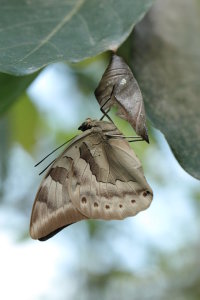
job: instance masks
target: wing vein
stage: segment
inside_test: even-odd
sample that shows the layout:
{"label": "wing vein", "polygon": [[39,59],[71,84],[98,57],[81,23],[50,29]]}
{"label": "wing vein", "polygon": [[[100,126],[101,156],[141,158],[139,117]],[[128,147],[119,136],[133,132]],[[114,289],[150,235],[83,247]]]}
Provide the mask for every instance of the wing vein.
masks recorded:
{"label": "wing vein", "polygon": [[[122,173],[121,176],[124,180],[124,182],[126,182],[132,190],[136,193],[137,193],[135,189],[129,184],[129,180],[128,182]],[[113,166],[115,165],[111,166],[113,167],[113,170],[114,168],[117,175],[118,173],[118,172],[116,168]],[[108,162],[109,160],[108,159],[108,155],[106,151],[106,146],[105,149],[106,154],[107,158]],[[119,160],[118,162],[120,165],[120,166],[124,167],[120,164]],[[110,165],[109,167],[109,175],[110,173]],[[124,152],[127,154],[127,152],[123,151]],[[111,148],[113,147],[109,145]],[[131,157],[130,154],[129,156]]]}

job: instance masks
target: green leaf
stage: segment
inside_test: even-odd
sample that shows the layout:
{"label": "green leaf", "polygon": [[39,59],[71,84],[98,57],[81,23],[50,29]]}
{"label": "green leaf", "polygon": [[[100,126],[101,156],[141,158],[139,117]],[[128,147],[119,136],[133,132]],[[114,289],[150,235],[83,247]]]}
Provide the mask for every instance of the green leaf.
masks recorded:
{"label": "green leaf", "polygon": [[147,113],[154,126],[163,132],[175,156],[181,165],[188,173],[200,180],[200,49],[200,1],[192,0],[167,0],[158,2],[135,29],[133,36],[133,45],[132,60],[133,71],[140,85],[144,98]]}
{"label": "green leaf", "polygon": [[50,63],[63,60],[72,61],[79,61],[97,54],[109,49],[115,49],[125,40],[130,33],[133,27],[143,16],[154,0],[84,0],[79,0],[65,1],[61,0],[53,1],[48,0],[44,1],[40,0],[34,1],[18,0],[0,0],[0,70],[4,72],[19,75],[31,73]]}
{"label": "green leaf", "polygon": [[1,73],[0,74],[0,115],[2,115],[16,100],[25,90],[35,78],[37,75],[37,73],[27,76],[17,77]]}
{"label": "green leaf", "polygon": [[16,141],[22,145],[26,150],[31,151],[37,140],[38,133],[38,129],[40,124],[40,118],[38,112],[32,103],[27,96],[27,95],[24,94],[17,102],[12,108],[9,112],[8,117],[9,115],[10,127],[12,136],[12,140],[15,142]]}

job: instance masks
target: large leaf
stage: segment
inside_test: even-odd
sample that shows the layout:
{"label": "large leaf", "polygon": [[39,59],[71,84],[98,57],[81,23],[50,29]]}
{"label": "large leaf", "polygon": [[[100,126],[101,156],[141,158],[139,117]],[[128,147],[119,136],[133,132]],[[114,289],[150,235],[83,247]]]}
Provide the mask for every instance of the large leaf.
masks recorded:
{"label": "large leaf", "polygon": [[135,23],[139,21],[150,6],[154,0],[74,0],[68,1],[59,0],[55,1],[49,0],[25,1],[27,0],[0,0],[0,70],[0,71],[18,75],[23,74],[32,73],[38,69],[52,62],[64,60],[71,61],[79,61],[92,56],[109,49],[113,49],[119,46],[126,38],[130,33]]}
{"label": "large leaf", "polygon": [[36,73],[28,76],[17,77],[6,74],[0,73],[0,115],[4,113],[15,101],[25,90],[29,85],[35,78],[37,75]]}
{"label": "large leaf", "polygon": [[171,148],[177,159],[184,169],[193,176],[200,179],[200,1],[196,0],[164,0],[156,3],[149,13],[135,29],[133,37],[133,50],[132,54],[133,62],[133,70],[140,85],[144,98],[148,115],[154,126],[163,132]]}

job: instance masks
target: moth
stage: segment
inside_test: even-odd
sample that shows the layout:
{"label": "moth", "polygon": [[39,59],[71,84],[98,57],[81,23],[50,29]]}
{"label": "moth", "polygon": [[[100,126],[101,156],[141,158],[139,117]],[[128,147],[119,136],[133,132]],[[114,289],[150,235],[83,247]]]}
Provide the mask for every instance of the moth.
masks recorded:
{"label": "moth", "polygon": [[51,237],[65,227],[76,222],[86,219],[120,220],[134,215],[150,206],[153,197],[153,193],[144,176],[141,164],[139,160],[131,148],[128,142],[122,134],[113,123],[102,121],[92,120],[89,118],[78,128],[84,132],[73,139],[50,167],[41,183],[34,202],[30,224],[30,234],[33,239],[46,240]]}
{"label": "moth", "polygon": [[143,99],[139,86],[130,68],[125,62],[122,57],[112,54],[111,60],[100,81],[98,86],[95,91],[95,96],[101,108],[101,111],[108,117],[106,110],[111,108],[113,105],[118,107],[117,115],[126,120],[131,124],[136,133],[149,143],[144,106]]}

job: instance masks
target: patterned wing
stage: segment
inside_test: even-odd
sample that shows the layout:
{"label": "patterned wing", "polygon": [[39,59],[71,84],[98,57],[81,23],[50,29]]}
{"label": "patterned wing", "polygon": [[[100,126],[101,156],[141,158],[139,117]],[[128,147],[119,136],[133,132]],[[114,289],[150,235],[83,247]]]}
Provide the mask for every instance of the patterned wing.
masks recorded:
{"label": "patterned wing", "polygon": [[[133,216],[139,212],[147,208],[150,204],[153,197],[153,193],[144,176],[140,161],[130,147],[127,141],[121,138],[113,138],[106,140],[102,137],[99,143],[96,142],[91,135],[90,140],[84,141],[79,147],[80,159],[72,166],[72,173],[70,177],[70,184],[69,193],[73,204],[81,213],[89,218],[96,219],[105,219],[109,220],[114,219],[122,219],[129,216]],[[85,171],[80,173],[80,167]]]}
{"label": "patterned wing", "polygon": [[[121,138],[109,138],[106,134],[106,126],[111,130],[109,122],[98,121],[93,123],[92,128],[87,130],[72,141],[61,155],[56,160],[50,168],[43,180],[40,186],[33,206],[30,227],[30,234],[33,239],[45,240],[49,238],[65,227],[75,222],[85,219],[122,219],[126,217],[135,215],[140,211],[145,209],[150,205],[153,195],[152,191],[145,179],[140,162],[127,142]],[[116,127],[113,128],[115,133]]]}
{"label": "patterned wing", "polygon": [[[79,160],[79,153],[77,150],[84,139],[90,134],[90,130],[89,130],[73,140],[67,148],[56,160],[52,165],[42,181],[36,196],[32,211],[30,226],[30,234],[33,239],[45,240],[52,236],[64,227],[73,223],[88,218],[81,214],[74,206],[69,195],[69,178],[73,164]],[[80,167],[80,173],[81,171],[81,165]]]}

